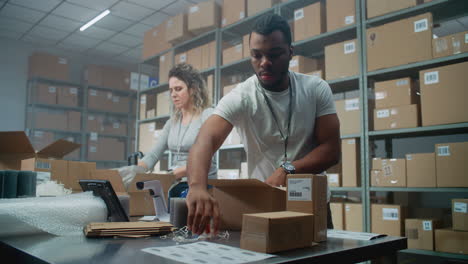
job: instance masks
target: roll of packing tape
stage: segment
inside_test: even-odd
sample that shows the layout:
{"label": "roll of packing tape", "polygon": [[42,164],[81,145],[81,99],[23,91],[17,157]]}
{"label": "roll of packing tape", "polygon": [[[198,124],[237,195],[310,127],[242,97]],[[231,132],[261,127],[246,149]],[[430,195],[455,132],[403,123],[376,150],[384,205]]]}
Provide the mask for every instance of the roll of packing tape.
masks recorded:
{"label": "roll of packing tape", "polygon": [[175,227],[180,228],[184,227],[187,223],[187,219],[188,209],[186,204],[186,200],[187,199],[183,198],[174,197],[170,199],[171,208],[170,217],[170,221]]}

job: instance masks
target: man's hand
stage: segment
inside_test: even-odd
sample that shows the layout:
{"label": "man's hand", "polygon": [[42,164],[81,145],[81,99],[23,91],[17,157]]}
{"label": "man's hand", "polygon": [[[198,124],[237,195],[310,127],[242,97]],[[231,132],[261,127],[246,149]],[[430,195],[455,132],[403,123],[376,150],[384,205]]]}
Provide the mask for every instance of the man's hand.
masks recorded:
{"label": "man's hand", "polygon": [[275,186],[285,186],[286,184],[286,177],[287,175],[283,168],[279,168],[275,170],[271,176],[269,176],[265,182],[270,185]]}
{"label": "man's hand", "polygon": [[211,230],[215,235],[218,230],[220,216],[218,203],[208,192],[205,187],[190,187],[186,202],[187,203],[188,211],[187,226],[189,230],[198,235],[202,234],[205,230],[209,230],[210,220],[213,219],[213,229]]}

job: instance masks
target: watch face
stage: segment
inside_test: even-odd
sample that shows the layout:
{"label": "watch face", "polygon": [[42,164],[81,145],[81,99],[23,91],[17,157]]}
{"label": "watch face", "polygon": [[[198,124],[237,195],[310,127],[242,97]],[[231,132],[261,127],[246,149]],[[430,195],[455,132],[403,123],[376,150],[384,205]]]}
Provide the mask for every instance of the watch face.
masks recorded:
{"label": "watch face", "polygon": [[288,171],[291,172],[295,171],[295,168],[293,164],[289,162],[284,162],[282,165],[283,168]]}

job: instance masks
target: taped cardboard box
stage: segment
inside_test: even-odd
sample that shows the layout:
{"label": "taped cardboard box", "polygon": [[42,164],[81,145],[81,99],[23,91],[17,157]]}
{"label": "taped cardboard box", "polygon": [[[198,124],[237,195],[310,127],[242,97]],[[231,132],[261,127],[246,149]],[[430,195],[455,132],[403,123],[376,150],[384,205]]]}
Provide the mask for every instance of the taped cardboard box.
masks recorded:
{"label": "taped cardboard box", "polygon": [[435,229],[435,241],[436,251],[459,254],[468,254],[468,243],[465,241],[468,241],[468,232],[464,231],[457,231],[449,229]]}
{"label": "taped cardboard box", "polygon": [[468,199],[452,199],[452,221],[453,229],[459,231],[468,231]]}
{"label": "taped cardboard box", "polygon": [[247,0],[239,0],[235,1],[227,0],[223,0],[222,9],[221,26],[224,27],[234,23],[243,19],[248,15],[246,13],[247,9]]}
{"label": "taped cardboard box", "polygon": [[37,77],[41,77],[55,80],[68,81],[69,79],[69,68],[68,59],[64,57],[61,57],[46,53],[36,52],[29,56],[28,63],[28,74],[29,78]]}
{"label": "taped cardboard box", "polygon": [[284,211],[286,208],[286,191],[269,185],[256,179],[239,179],[237,180],[208,180],[208,184],[213,185],[212,195],[218,202],[221,214],[220,229],[241,230],[242,226],[242,215],[245,214]]}
{"label": "taped cardboard box", "polygon": [[74,107],[78,107],[78,88],[74,87],[58,87],[57,100],[57,104],[67,106]]}
{"label": "taped cardboard box", "polygon": [[342,187],[359,187],[361,182],[360,171],[361,170],[360,165],[360,146],[358,137],[351,139],[346,139],[342,140],[341,144],[342,152]]}
{"label": "taped cardboard box", "polygon": [[324,64],[322,59],[303,57],[305,56],[303,56],[298,55],[293,57],[290,61],[289,66],[289,70],[292,71],[300,73],[306,73],[323,69],[323,64]]}
{"label": "taped cardboard box", "polygon": [[419,72],[421,96],[421,102],[422,124],[424,126],[468,122],[468,106],[466,103],[467,94],[466,83],[468,83],[468,62],[454,64],[425,70]]}
{"label": "taped cardboard box", "polygon": [[418,105],[405,105],[382,109],[374,109],[374,130],[400,129],[401,128],[414,128],[420,126],[420,117]]}
{"label": "taped cardboard box", "polygon": [[333,229],[338,230],[344,230],[345,223],[344,212],[344,203],[330,203],[330,207],[332,216],[333,225]]}
{"label": "taped cardboard box", "polygon": [[390,187],[406,187],[406,159],[381,159],[381,170],[371,170],[371,186]]}
{"label": "taped cardboard box", "polygon": [[326,80],[330,80],[353,76],[359,74],[358,44],[356,39],[346,41],[326,46],[325,47],[325,72]]}
{"label": "taped cardboard box", "polygon": [[356,12],[355,7],[355,0],[326,0],[326,22],[327,32],[333,31],[338,29],[344,27],[350,26],[355,24],[355,16]]}
{"label": "taped cardboard box", "polygon": [[371,233],[386,234],[392,236],[401,236],[404,231],[404,222],[406,217],[406,213],[405,208],[400,205],[378,204],[371,204]]}
{"label": "taped cardboard box", "polygon": [[326,22],[325,15],[326,17],[325,8],[325,1],[319,1],[317,2],[294,11],[294,25],[293,23],[294,40],[295,42],[309,38],[320,34],[326,32]]}
{"label": "taped cardboard box", "polygon": [[286,210],[291,211],[313,214],[314,216],[313,241],[317,242],[326,241],[327,237],[327,179],[325,175],[301,174],[291,174],[287,176],[287,197]]}
{"label": "taped cardboard box", "polygon": [[405,236],[407,237],[408,249],[434,250],[435,246],[434,231],[436,228],[440,228],[440,222],[433,219],[405,219]]}
{"label": "taped cardboard box", "polygon": [[220,21],[220,8],[217,2],[213,0],[202,2],[196,5],[189,7],[188,16],[188,31],[194,34],[199,34],[219,27]]}
{"label": "taped cardboard box", "polygon": [[432,187],[436,187],[436,168],[435,153],[419,153],[415,154],[406,154],[407,182],[407,187],[424,187],[428,188]]}
{"label": "taped cardboard box", "polygon": [[375,107],[379,109],[398,106],[415,104],[419,104],[420,100],[418,93],[419,91],[416,83],[408,77],[403,78],[380,82],[376,82],[374,85],[375,89]]}
{"label": "taped cardboard box", "polygon": [[248,16],[252,16],[260,12],[273,7],[273,6],[281,1],[278,0],[247,0],[247,14]]}
{"label": "taped cardboard box", "polygon": [[344,219],[345,217],[344,223],[345,221],[345,230],[350,231],[360,232],[364,232],[363,221],[363,209],[362,204],[358,203],[345,203],[344,205],[345,209],[344,214],[345,214]]}
{"label": "taped cardboard box", "polygon": [[432,59],[432,13],[426,13],[421,15],[416,16],[385,24],[381,26],[374,27],[367,29],[367,63],[368,71],[372,71],[426,60]]}
{"label": "taped cardboard box", "polygon": [[187,40],[193,36],[188,30],[187,19],[188,21],[187,14],[183,13],[181,13],[167,20],[165,24],[166,24],[166,41],[174,45],[180,42]]}
{"label": "taped cardboard box", "polygon": [[458,143],[437,144],[435,145],[436,155],[436,175],[437,187],[468,187],[468,177],[466,177],[468,170],[468,142],[462,142]]}
{"label": "taped cardboard box", "polygon": [[352,99],[339,100],[335,101],[335,104],[338,117],[340,121],[340,131],[341,135],[345,135],[356,134],[360,133],[361,129],[360,124],[361,124],[360,99],[358,98],[350,98]]}
{"label": "taped cardboard box", "polygon": [[312,222],[314,222],[314,214],[284,211],[282,212],[275,212],[251,214],[244,214],[243,219],[243,225],[240,242],[240,248],[253,251],[267,253],[272,253],[299,248],[311,247],[313,243],[312,237],[314,232]]}
{"label": "taped cardboard box", "polygon": [[371,18],[374,17],[393,12],[399,10],[411,7],[416,6],[420,0],[367,0],[367,18]]}
{"label": "taped cardboard box", "polygon": [[36,92],[35,96],[34,101],[31,101],[31,103],[48,104],[53,105],[57,104],[57,88],[56,86],[38,83],[36,86]]}

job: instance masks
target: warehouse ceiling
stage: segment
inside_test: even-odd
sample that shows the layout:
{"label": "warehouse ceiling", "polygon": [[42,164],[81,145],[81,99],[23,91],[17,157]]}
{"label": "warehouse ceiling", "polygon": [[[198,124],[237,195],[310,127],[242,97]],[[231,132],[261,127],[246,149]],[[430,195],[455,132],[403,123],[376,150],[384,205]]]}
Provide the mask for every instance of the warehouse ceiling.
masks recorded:
{"label": "warehouse ceiling", "polygon": [[[203,0],[0,0],[0,37],[23,41],[38,46],[45,46],[82,54],[102,56],[130,63],[136,63],[140,61],[144,32],[161,23],[171,16],[184,12],[187,7]],[[111,13],[86,30],[81,32],[79,28],[106,9],[110,9]]]}

